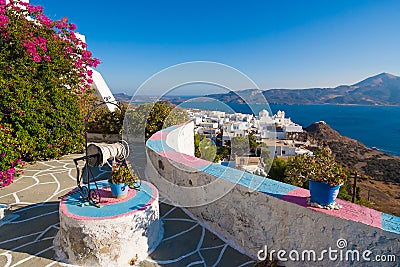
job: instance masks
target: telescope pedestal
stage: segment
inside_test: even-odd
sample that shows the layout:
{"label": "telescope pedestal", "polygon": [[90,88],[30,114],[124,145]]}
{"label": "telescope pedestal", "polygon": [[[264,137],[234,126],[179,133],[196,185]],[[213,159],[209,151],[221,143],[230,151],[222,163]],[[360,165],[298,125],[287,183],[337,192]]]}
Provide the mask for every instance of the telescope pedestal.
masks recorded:
{"label": "telescope pedestal", "polygon": [[79,192],[75,189],[61,200],[59,212],[60,220],[60,229],[54,241],[57,257],[62,261],[72,264],[87,266],[125,266],[143,260],[158,244],[162,237],[162,225],[159,217],[158,196],[158,190],[150,183],[143,181],[139,191],[130,188],[127,198],[120,199],[108,198],[108,182],[99,182],[99,189],[102,195],[100,208],[90,205],[82,205]]}

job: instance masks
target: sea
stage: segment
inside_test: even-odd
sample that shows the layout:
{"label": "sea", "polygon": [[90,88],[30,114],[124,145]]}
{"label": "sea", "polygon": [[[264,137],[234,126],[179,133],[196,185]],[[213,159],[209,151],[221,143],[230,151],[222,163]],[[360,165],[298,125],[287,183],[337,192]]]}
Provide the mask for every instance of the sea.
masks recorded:
{"label": "sea", "polygon": [[270,104],[269,106],[257,104],[252,104],[250,108],[247,104],[230,103],[227,105],[220,102],[185,102],[177,105],[186,108],[196,108],[206,110],[216,110],[228,112],[252,113],[257,115],[263,109],[270,110],[274,115],[278,110],[285,111],[285,116],[290,117],[292,121],[303,126],[304,128],[315,122],[324,121],[342,135],[355,139],[372,148],[377,149],[389,154],[400,156],[400,106],[365,106],[343,105],[301,105],[295,104],[291,105],[279,104]]}

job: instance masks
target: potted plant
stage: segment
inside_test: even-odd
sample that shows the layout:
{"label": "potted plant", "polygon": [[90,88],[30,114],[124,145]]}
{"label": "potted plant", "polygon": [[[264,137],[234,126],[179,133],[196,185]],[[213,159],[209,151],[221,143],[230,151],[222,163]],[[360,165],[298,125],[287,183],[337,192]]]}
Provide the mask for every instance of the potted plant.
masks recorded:
{"label": "potted plant", "polygon": [[130,186],[134,186],[135,182],[137,182],[138,178],[136,174],[132,169],[131,165],[129,164],[124,161],[122,162],[115,162],[112,167],[111,177],[109,180],[110,187],[113,195],[118,198],[122,198],[125,197],[128,192]]}
{"label": "potted plant", "polygon": [[308,186],[310,190],[310,202],[326,207],[334,204],[340,188],[346,180],[347,176],[342,166],[335,161],[334,157],[326,153],[317,153],[313,156],[307,155],[298,155],[289,160],[287,166],[285,173],[286,176],[291,183],[298,186],[303,186],[304,183],[308,182]]}

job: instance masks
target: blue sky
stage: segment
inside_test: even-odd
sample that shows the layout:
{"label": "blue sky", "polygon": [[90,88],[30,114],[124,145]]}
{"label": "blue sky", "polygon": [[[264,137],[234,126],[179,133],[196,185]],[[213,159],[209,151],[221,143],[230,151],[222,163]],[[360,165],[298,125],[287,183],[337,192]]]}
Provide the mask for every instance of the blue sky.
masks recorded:
{"label": "blue sky", "polygon": [[132,94],[135,89],[152,75],[163,69],[179,63],[198,60],[219,62],[240,70],[251,78],[263,89],[278,88],[332,87],[342,84],[353,84],[369,76],[383,72],[400,75],[400,20],[399,16],[400,4],[399,0],[365,1],[360,0],[270,1],[126,1],[31,0],[32,4],[43,6],[47,15],[54,20],[65,16],[79,27],[77,31],[85,35],[89,48],[102,62],[98,68],[113,92],[126,92]]}

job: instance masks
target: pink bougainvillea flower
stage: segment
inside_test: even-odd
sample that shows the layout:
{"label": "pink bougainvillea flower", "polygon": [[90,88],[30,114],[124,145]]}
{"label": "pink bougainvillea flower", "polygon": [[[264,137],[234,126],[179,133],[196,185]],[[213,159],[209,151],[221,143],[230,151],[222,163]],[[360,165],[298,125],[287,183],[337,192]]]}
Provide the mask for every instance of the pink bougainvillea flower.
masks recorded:
{"label": "pink bougainvillea flower", "polygon": [[32,54],[36,53],[36,48],[35,43],[28,41],[30,42],[26,42],[24,45],[26,48],[28,53]]}
{"label": "pink bougainvillea flower", "polygon": [[82,52],[82,56],[83,60],[87,61],[88,59],[89,61],[92,56],[92,53],[91,52],[87,50],[83,50]]}
{"label": "pink bougainvillea flower", "polygon": [[33,53],[33,60],[38,63],[42,62],[41,61],[41,56],[40,58],[39,54],[35,53],[34,55]]}
{"label": "pink bougainvillea flower", "polygon": [[96,58],[95,58],[92,65],[95,67],[96,67],[100,64],[100,60]]}
{"label": "pink bougainvillea flower", "polygon": [[65,48],[67,52],[71,54],[72,52],[73,54],[73,49],[71,47],[67,46],[65,47],[67,48]]}
{"label": "pink bougainvillea flower", "polygon": [[9,20],[8,16],[4,15],[0,15],[0,27],[6,28],[7,26],[7,22],[8,24]]}
{"label": "pink bougainvillea flower", "polygon": [[75,24],[71,23],[69,27],[69,28],[71,31],[75,31],[77,28]]}
{"label": "pink bougainvillea flower", "polygon": [[76,68],[82,68],[83,67],[83,63],[82,60],[78,59],[76,59],[78,60],[74,63]]}
{"label": "pink bougainvillea flower", "polygon": [[38,35],[37,40],[35,44],[39,46],[42,50],[42,51],[46,52],[47,50],[47,39],[39,36]]}
{"label": "pink bougainvillea flower", "polygon": [[43,11],[43,7],[42,6],[38,6],[30,5],[29,3],[25,3],[21,2],[20,5],[27,6],[27,8],[28,12],[32,14],[33,13],[38,13]]}
{"label": "pink bougainvillea flower", "polygon": [[1,36],[6,40],[8,40],[10,37],[8,33],[9,32],[1,32]]}

